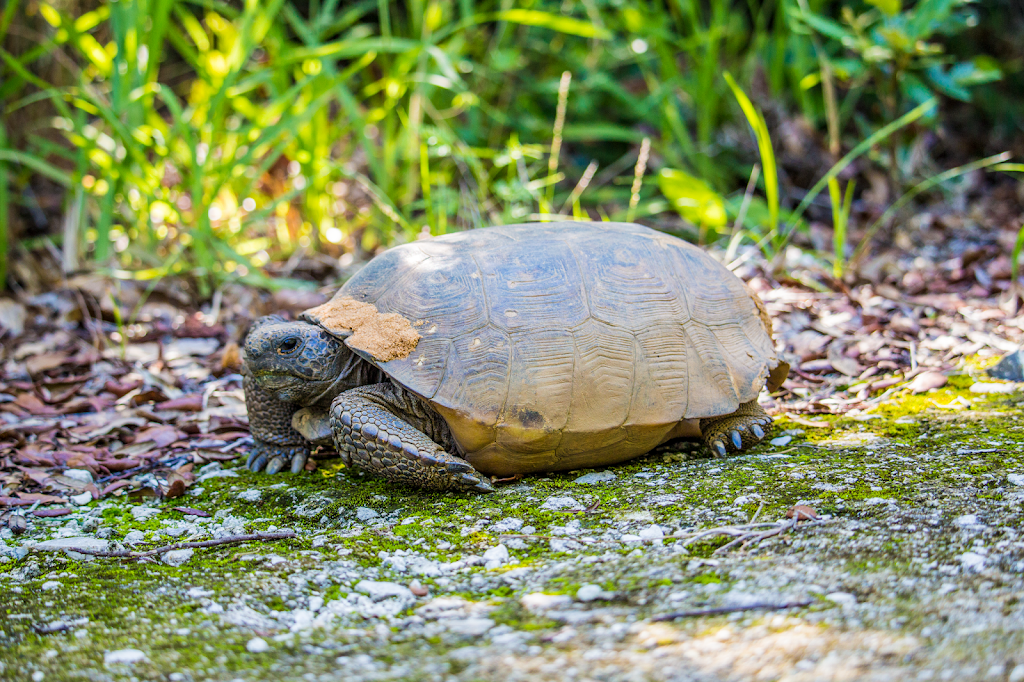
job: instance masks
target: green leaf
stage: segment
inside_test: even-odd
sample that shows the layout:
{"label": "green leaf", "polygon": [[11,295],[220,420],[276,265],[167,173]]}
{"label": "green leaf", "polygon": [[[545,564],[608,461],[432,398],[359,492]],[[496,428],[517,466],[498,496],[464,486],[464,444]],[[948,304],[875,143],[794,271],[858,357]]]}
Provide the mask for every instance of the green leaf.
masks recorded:
{"label": "green leaf", "polygon": [[902,8],[902,4],[901,0],[867,0],[868,4],[874,6],[890,17],[894,16],[900,12]]}
{"label": "green leaf", "polygon": [[705,182],[681,170],[664,168],[660,171],[658,177],[659,187],[674,209],[685,219],[697,225],[718,229],[726,225],[726,215],[724,199]]}
{"label": "green leaf", "polygon": [[762,165],[766,196],[770,212],[770,227],[773,233],[777,232],[780,202],[777,166],[769,133],[764,117],[754,106],[743,90],[738,86],[731,74],[727,70],[724,74],[725,80],[736,98],[743,112],[755,134]]}

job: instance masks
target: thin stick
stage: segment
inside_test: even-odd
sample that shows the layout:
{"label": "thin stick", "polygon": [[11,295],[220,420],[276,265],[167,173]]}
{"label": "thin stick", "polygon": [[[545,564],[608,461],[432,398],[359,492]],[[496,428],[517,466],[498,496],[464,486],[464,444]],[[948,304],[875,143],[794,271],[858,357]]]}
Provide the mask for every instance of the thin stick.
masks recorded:
{"label": "thin stick", "polygon": [[[553,130],[553,136],[548,163],[549,177],[554,176],[557,170],[558,166],[567,106],[568,93],[572,77],[571,71],[564,71],[561,77],[558,93],[558,100],[556,112],[556,117]],[[554,195],[554,182],[547,187],[547,203],[550,208]]]}
{"label": "thin stick", "polygon": [[637,161],[635,168],[634,181],[631,188],[631,194],[628,212],[627,213],[627,222],[632,222],[635,214],[635,210],[639,202],[643,179],[649,155],[650,147],[650,138],[645,137],[642,141]]}
{"label": "thin stick", "polygon": [[59,551],[70,551],[93,556],[115,558],[130,558],[134,559],[143,558],[179,549],[196,548],[202,548],[241,543],[252,541],[269,541],[287,539],[296,537],[296,533],[291,531],[283,532],[260,532],[252,534],[228,536],[212,540],[171,544],[142,552],[93,550],[83,548],[63,547]]}
{"label": "thin stick", "polygon": [[743,606],[721,607],[669,613],[651,618],[654,622],[674,620],[675,619],[718,615],[755,610],[782,610],[792,608],[802,608],[812,604],[813,600],[801,600],[801,601],[778,603],[759,603]]}

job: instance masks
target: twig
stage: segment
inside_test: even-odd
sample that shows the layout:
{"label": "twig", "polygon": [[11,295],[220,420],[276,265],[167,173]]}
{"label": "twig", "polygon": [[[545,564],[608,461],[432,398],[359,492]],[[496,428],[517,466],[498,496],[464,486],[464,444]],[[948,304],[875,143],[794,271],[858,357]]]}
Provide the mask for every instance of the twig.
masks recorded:
{"label": "twig", "polygon": [[732,547],[741,543],[744,547],[751,543],[755,544],[767,538],[782,534],[786,531],[796,527],[799,517],[794,517],[791,522],[785,524],[781,524],[775,528],[758,534],[748,533],[741,536],[714,550],[713,555],[723,553]]}
{"label": "twig", "polygon": [[180,549],[197,548],[202,548],[241,543],[252,541],[269,541],[287,539],[296,537],[296,533],[292,531],[282,532],[260,532],[252,534],[228,536],[212,540],[193,542],[176,543],[141,552],[94,550],[69,547],[60,549],[98,557],[139,559]]}
{"label": "twig", "polygon": [[813,603],[812,599],[792,602],[776,603],[759,603],[742,606],[720,607],[670,613],[654,617],[652,621],[656,622],[673,620],[675,619],[718,615],[755,610],[780,610],[792,608],[800,608],[808,606]]}

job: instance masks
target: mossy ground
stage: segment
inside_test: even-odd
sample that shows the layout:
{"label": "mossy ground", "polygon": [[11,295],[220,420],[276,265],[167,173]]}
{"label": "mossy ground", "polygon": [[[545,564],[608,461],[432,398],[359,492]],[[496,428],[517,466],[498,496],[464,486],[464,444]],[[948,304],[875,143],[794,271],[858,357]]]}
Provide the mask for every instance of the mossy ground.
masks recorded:
{"label": "mossy ground", "polygon": [[[108,559],[75,560],[63,554],[35,552],[0,565],[0,678],[13,680],[114,679],[194,680],[271,679],[516,679],[554,679],[543,666],[565,659],[584,678],[599,660],[614,675],[646,670],[639,679],[667,677],[633,653],[657,649],[700,679],[747,678],[739,661],[712,669],[683,650],[713,641],[738,655],[785,635],[792,640],[809,625],[831,644],[812,656],[807,648],[759,667],[763,679],[813,679],[829,661],[857,654],[866,674],[956,673],[958,679],[983,678],[1001,665],[1000,679],[1024,679],[1024,612],[1018,597],[1024,585],[1024,547],[1020,532],[1024,489],[1011,474],[1024,474],[1024,410],[1020,394],[987,397],[968,393],[966,380],[921,396],[897,396],[868,413],[823,418],[832,428],[811,428],[780,417],[775,432],[796,434],[785,448],[764,444],[745,456],[712,461],[670,446],[613,470],[615,481],[588,485],[574,482],[583,471],[531,477],[486,496],[437,494],[395,486],[335,468],[330,460],[314,473],[268,477],[235,468],[236,476],[207,478],[185,504],[215,514],[204,524],[160,504],[158,514],[142,519],[127,499],[88,505],[69,518],[32,519],[28,539],[107,533],[114,542],[136,529],[157,545],[186,539],[165,534],[176,526],[216,533],[292,528],[296,539],[199,550],[182,566]],[[713,554],[727,539],[709,539],[682,550],[680,541],[620,542],[620,538],[656,524],[667,534],[747,521],[759,508],[761,519],[779,519],[795,503],[812,505],[829,522],[722,555]],[[353,612],[316,627],[289,627],[300,610],[347,598],[361,578],[408,585],[416,578],[430,594],[383,616]],[[493,622],[485,634],[467,634],[444,627],[448,620],[419,617],[417,609],[439,596],[462,598]],[[650,616],[711,606],[810,599],[812,605],[782,613],[753,611],[653,625]],[[529,610],[519,600],[532,591],[570,597],[551,611]],[[475,560],[504,540],[513,561],[488,569]],[[439,574],[418,575],[400,570],[409,555],[444,568]],[[133,664],[104,663],[105,653],[138,648],[146,657]],[[606,591],[600,600],[584,604],[570,600],[587,583]],[[252,653],[245,647],[257,635],[270,644],[267,653]],[[255,613],[248,622],[225,619],[243,606]],[[9,548],[23,543],[4,532]],[[514,534],[546,537],[502,538],[502,531]],[[499,666],[497,652],[514,658]],[[550,503],[562,496],[577,504]]]}

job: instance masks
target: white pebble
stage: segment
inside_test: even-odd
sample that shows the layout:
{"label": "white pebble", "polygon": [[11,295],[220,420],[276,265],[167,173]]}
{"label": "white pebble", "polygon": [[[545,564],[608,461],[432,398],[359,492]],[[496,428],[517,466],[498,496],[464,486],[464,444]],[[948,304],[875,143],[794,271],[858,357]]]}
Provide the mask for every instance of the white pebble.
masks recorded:
{"label": "white pebble", "polygon": [[358,520],[365,522],[380,516],[378,512],[370,508],[364,507],[358,507],[356,510],[356,516]]}
{"label": "white pebble", "polygon": [[580,484],[587,484],[606,483],[616,480],[617,476],[612,471],[602,471],[600,472],[594,472],[583,475],[577,478],[574,482]]}
{"label": "white pebble", "polygon": [[60,581],[50,580],[52,581],[47,581],[42,584],[41,589],[45,591],[48,591],[60,589],[61,585]]}
{"label": "white pebble", "polygon": [[262,490],[258,489],[247,489],[249,490],[242,491],[237,494],[238,499],[249,502],[256,502],[260,500],[262,496]]}
{"label": "white pebble", "polygon": [[1013,485],[1018,486],[1024,486],[1024,474],[1009,474],[1007,477],[1008,482]]}
{"label": "white pebble", "polygon": [[1012,383],[978,382],[972,385],[969,390],[974,393],[991,394],[1001,394],[1012,393],[1018,390],[1017,385]]}
{"label": "white pebble", "polygon": [[63,472],[63,476],[88,484],[94,483],[94,479],[92,474],[89,470],[83,469],[68,469]]}
{"label": "white pebble", "polygon": [[485,568],[489,569],[496,568],[508,562],[510,556],[507,547],[503,544],[499,544],[489,549],[484,552],[483,557],[485,564]]}
{"label": "white pebble", "polygon": [[772,439],[769,441],[772,446],[782,447],[787,445],[793,440],[792,436],[787,435],[783,435]]}
{"label": "white pebble", "polygon": [[585,584],[579,588],[576,597],[579,601],[588,602],[592,601],[600,597],[603,591],[599,586],[592,584]]}
{"label": "white pebble", "polygon": [[192,557],[194,553],[193,549],[189,548],[170,551],[163,554],[162,559],[163,563],[172,566],[179,566],[189,561]]}
{"label": "white pebble", "polygon": [[123,649],[107,652],[104,656],[104,661],[105,665],[122,664],[133,664],[146,659],[146,654],[138,649]]}
{"label": "white pebble", "polygon": [[268,643],[263,639],[259,637],[254,637],[247,642],[246,647],[247,650],[252,653],[261,653],[266,652],[270,648]]}
{"label": "white pebble", "polygon": [[93,495],[89,492],[84,492],[77,495],[70,496],[70,500],[77,506],[82,506],[88,504],[93,501]]}
{"label": "white pebble", "polygon": [[540,509],[550,510],[573,509],[577,509],[582,507],[578,501],[571,497],[565,496],[551,496],[541,505]]}

